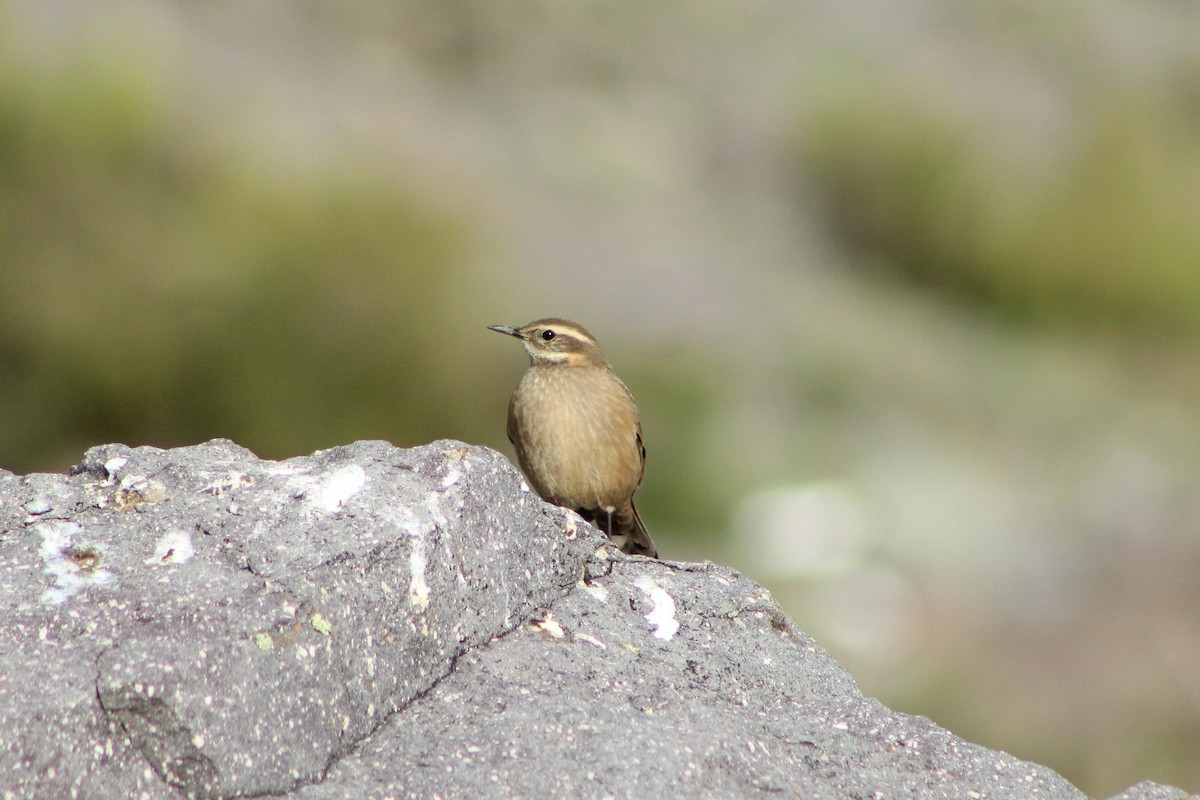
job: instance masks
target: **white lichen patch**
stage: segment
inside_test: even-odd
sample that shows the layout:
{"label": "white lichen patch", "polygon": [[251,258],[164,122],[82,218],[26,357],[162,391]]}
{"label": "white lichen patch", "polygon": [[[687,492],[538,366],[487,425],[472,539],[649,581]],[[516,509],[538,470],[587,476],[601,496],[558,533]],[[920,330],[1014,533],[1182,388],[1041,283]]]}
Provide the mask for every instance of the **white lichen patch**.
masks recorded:
{"label": "white lichen patch", "polygon": [[76,523],[61,521],[49,521],[32,526],[32,530],[43,539],[38,552],[44,563],[44,572],[54,578],[54,585],[43,592],[40,598],[41,603],[47,605],[59,605],[86,587],[107,585],[115,582],[115,575],[103,565],[103,552],[95,546],[77,544],[73,541],[84,529]]}
{"label": "white lichen patch", "polygon": [[441,488],[448,488],[457,484],[463,478],[463,473],[456,469],[450,469],[441,481]]}
{"label": "white lichen patch", "polygon": [[676,608],[674,600],[664,589],[646,575],[637,579],[634,585],[648,595],[652,606],[651,611],[643,616],[652,627],[652,636],[664,641],[670,641],[678,631],[680,626],[676,618]]}
{"label": "white lichen patch", "polygon": [[39,549],[39,555],[46,561],[56,558],[61,558],[62,551],[67,549],[75,535],[82,531],[82,527],[76,523],[61,521],[51,521],[34,525],[31,529],[42,538],[42,543]]}
{"label": "white lichen patch", "polygon": [[574,635],[576,639],[588,642],[602,649],[607,649],[607,645],[597,638],[587,633],[578,632]]}
{"label": "white lichen patch", "polygon": [[590,583],[581,579],[578,585],[585,591],[599,602],[603,603],[607,602],[608,596],[608,591],[606,587],[597,583]]}
{"label": "white lichen patch", "polygon": [[413,550],[410,556],[410,562],[411,578],[409,588],[409,596],[412,603],[422,610],[428,607],[430,601],[431,591],[430,587],[426,581],[425,573],[427,562],[421,540],[417,539],[413,543]]}
{"label": "white lichen patch", "polygon": [[208,484],[198,491],[218,497],[233,489],[253,485],[254,481],[253,477],[246,475],[240,471],[232,470],[212,479]]}
{"label": "white lichen patch", "polygon": [[575,539],[579,529],[574,519],[575,518],[568,518],[564,526],[563,533],[564,539],[571,540]]}
{"label": "white lichen patch", "polygon": [[334,471],[323,479],[316,496],[316,505],[326,511],[332,513],[339,511],[345,506],[347,502],[365,486],[367,478],[366,474],[362,467],[356,464],[349,464]]}
{"label": "white lichen patch", "polygon": [[128,458],[121,456],[115,456],[105,461],[102,466],[103,472],[103,478],[93,483],[89,484],[90,488],[106,487],[114,485],[117,480],[117,473],[124,469],[128,463]]}
{"label": "white lichen patch", "polygon": [[129,476],[120,481],[119,487],[114,499],[115,508],[120,511],[132,511],[139,507],[159,503],[166,499],[167,495],[166,487],[159,481],[143,476]]}
{"label": "white lichen patch", "polygon": [[540,618],[532,620],[529,624],[530,629],[536,631],[543,632],[556,639],[561,639],[566,636],[566,632],[562,625],[549,613],[547,613]]}
{"label": "white lichen patch", "polygon": [[27,515],[27,522],[33,521],[39,516],[46,514],[53,510],[53,503],[48,498],[40,497],[32,500],[24,504],[23,508]]}
{"label": "white lichen patch", "polygon": [[194,549],[190,535],[184,531],[172,531],[160,537],[155,547],[153,555],[145,560],[145,564],[156,565],[174,565],[181,564],[191,559],[194,554]]}

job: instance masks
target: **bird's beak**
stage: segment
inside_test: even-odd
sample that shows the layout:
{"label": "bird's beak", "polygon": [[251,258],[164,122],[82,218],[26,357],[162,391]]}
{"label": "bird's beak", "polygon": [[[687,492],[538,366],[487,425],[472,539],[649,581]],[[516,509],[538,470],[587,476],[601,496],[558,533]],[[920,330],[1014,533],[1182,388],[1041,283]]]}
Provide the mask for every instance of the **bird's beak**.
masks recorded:
{"label": "bird's beak", "polygon": [[493,325],[488,327],[488,329],[522,339],[524,338],[520,329],[511,326]]}

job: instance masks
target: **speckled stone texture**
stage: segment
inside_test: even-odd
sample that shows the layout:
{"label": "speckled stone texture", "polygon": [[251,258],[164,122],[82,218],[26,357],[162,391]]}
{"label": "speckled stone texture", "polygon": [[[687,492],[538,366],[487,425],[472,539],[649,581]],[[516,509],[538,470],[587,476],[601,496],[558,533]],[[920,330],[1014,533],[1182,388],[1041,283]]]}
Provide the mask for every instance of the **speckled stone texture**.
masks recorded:
{"label": "speckled stone texture", "polygon": [[[0,475],[0,796],[7,798],[460,798],[523,797],[1083,798],[1051,770],[961,740],[926,720],[896,713],[861,695],[849,674],[780,612],[766,590],[727,568],[625,557],[573,514],[540,502],[499,453],[447,440],[408,450],[369,441],[280,462],[263,461],[229,441],[169,450],[109,445],[91,449],[73,475]],[[1120,800],[1176,800],[1186,793],[1141,783]]]}

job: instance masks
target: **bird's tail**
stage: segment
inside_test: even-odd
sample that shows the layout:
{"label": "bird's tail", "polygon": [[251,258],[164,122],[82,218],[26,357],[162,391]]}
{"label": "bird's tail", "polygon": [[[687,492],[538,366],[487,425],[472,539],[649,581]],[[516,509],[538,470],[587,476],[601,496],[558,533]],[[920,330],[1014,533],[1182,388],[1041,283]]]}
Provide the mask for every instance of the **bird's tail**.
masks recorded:
{"label": "bird's tail", "polygon": [[631,523],[628,527],[623,526],[624,542],[620,545],[623,552],[630,554],[647,556],[653,558],[658,558],[657,550],[632,500],[630,501]]}
{"label": "bird's tail", "polygon": [[647,530],[631,500],[628,506],[611,512],[577,508],[576,512],[606,534],[614,545],[627,554],[658,558],[657,551]]}

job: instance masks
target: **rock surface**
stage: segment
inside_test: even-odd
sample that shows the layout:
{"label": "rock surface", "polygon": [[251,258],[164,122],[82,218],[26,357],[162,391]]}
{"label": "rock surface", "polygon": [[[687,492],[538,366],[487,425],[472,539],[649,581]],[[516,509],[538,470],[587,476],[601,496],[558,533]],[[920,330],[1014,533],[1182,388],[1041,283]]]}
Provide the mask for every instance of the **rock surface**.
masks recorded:
{"label": "rock surface", "polygon": [[[500,453],[447,440],[408,450],[366,441],[281,462],[264,461],[229,441],[169,450],[108,445],[91,449],[73,475],[0,476],[0,794],[6,798],[457,798],[526,797],[1083,798],[1052,770],[965,742],[924,719],[897,713],[862,695],[846,671],[781,612],[764,589],[733,571],[708,564],[677,564],[623,556],[573,514],[540,502]],[[1185,792],[1141,783],[1120,800],[1176,800]]]}

